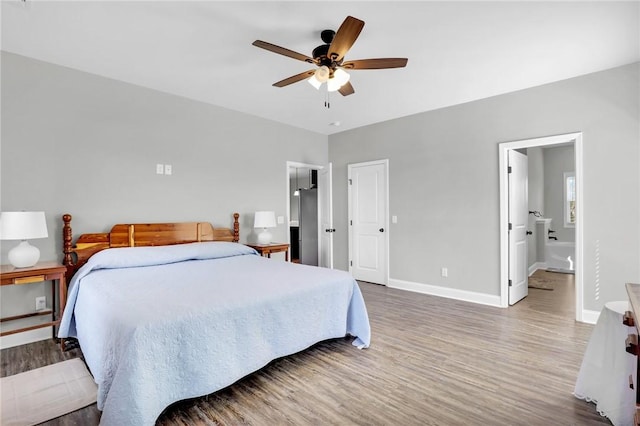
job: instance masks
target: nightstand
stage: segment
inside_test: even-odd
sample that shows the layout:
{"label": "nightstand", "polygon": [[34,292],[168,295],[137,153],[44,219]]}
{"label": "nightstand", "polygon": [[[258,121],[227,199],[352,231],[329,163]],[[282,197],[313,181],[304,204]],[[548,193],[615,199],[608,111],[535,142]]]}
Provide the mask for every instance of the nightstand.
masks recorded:
{"label": "nightstand", "polygon": [[[52,285],[52,291],[53,295],[52,304],[52,309],[48,309],[4,318],[0,318],[0,322],[4,322],[44,315],[52,315],[52,321],[40,324],[2,332],[0,336],[8,335],[33,330],[38,328],[53,327],[53,337],[55,338],[56,326],[60,325],[60,321],[66,302],[67,286],[65,277],[66,267],[56,262],[39,262],[35,266],[24,268],[17,268],[12,265],[0,265],[0,283],[2,286],[9,285],[23,285],[48,281],[58,281],[59,293],[58,307],[56,308],[55,286]],[[64,350],[64,338],[60,342],[62,350]]]}
{"label": "nightstand", "polygon": [[261,254],[261,256],[270,258],[272,253],[281,252],[285,252],[285,261],[289,261],[288,251],[289,249],[289,243],[271,243],[266,245],[256,244],[251,244],[247,243],[246,245],[253,248]]}

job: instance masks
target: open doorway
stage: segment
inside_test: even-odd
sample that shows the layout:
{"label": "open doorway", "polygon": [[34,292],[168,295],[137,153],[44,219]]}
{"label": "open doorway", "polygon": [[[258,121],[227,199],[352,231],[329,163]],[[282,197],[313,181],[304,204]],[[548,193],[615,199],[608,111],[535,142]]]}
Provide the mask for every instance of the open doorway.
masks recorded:
{"label": "open doorway", "polygon": [[333,268],[333,236],[334,232],[332,216],[332,168],[331,163],[324,166],[287,161],[287,198],[288,228],[287,235],[290,246],[291,258],[292,262],[329,268]]}
{"label": "open doorway", "polygon": [[[582,225],[580,204],[582,191],[582,133],[569,134],[504,143],[499,145],[500,157],[500,236],[501,258],[501,306],[508,307],[511,288],[509,284],[511,277],[532,274],[549,269],[566,275],[557,277],[561,281],[571,280],[575,285],[575,318],[579,321],[583,321],[582,242]],[[514,198],[509,190],[509,159],[511,150],[530,155],[532,164],[536,164],[534,157],[538,157],[538,165],[545,155],[554,160],[547,165],[550,176],[546,180],[553,183],[553,187],[546,188],[552,183],[542,183],[540,189],[527,196],[529,217],[525,219],[528,240],[526,262],[509,262],[513,255],[510,251],[513,247],[509,228],[510,220],[510,204]],[[572,162],[575,167],[572,172],[569,165],[558,165],[561,161],[552,156],[565,156],[572,155]],[[563,253],[556,255],[544,249],[554,244],[561,249],[571,249],[569,254]],[[541,179],[534,165],[534,170],[528,171],[526,179]],[[562,201],[552,203],[546,200],[555,199],[562,196]],[[545,195],[545,190],[551,193]]]}
{"label": "open doorway", "polygon": [[318,169],[311,166],[301,165],[289,166],[289,229],[291,261],[295,263],[318,266],[319,257],[318,194]]}

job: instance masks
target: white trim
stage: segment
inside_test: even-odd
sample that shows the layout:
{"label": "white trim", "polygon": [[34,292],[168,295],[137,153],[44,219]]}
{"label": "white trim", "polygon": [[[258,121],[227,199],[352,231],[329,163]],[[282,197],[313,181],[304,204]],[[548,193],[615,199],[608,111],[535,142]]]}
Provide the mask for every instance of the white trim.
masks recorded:
{"label": "white trim", "polygon": [[389,278],[388,287],[424,294],[469,302],[497,307],[503,307],[500,302],[500,296],[474,292],[446,287],[432,285]]}
{"label": "white trim", "polygon": [[575,182],[575,172],[573,171],[571,172],[564,172],[563,175],[563,224],[564,228],[575,228],[575,223],[571,223],[566,219],[568,219],[567,215],[568,211],[567,188],[567,178],[573,177]]}
{"label": "white trim", "polygon": [[583,270],[584,266],[583,253],[584,210],[582,206],[583,200],[583,157],[582,132],[509,142],[499,143],[499,174],[500,196],[500,300],[500,306],[508,307],[508,214],[507,156],[509,150],[533,147],[574,143],[576,187],[576,226],[575,230],[576,238],[575,244],[576,252],[575,286],[576,321],[586,322],[584,316],[590,314],[584,310],[583,289]]}
{"label": "white trim", "polygon": [[0,337],[0,349],[4,349],[36,342],[51,339],[52,337],[52,331],[50,327],[31,330],[25,332],[17,333]]}
{"label": "white trim", "polygon": [[575,235],[576,239],[575,243],[576,257],[575,279],[576,301],[576,320],[587,322],[584,313],[589,312],[584,309],[584,285],[583,281],[584,261],[583,251],[584,229],[584,210],[583,203],[584,199],[583,194],[583,173],[584,169],[583,156],[583,148],[582,133],[577,133],[574,143],[576,190],[576,214]]}
{"label": "white trim", "polygon": [[582,310],[582,321],[586,323],[593,324],[594,324],[598,321],[600,313],[599,311],[586,310]]}
{"label": "white trim", "polygon": [[528,267],[528,275],[530,276],[536,272],[538,270],[545,269],[548,267],[547,266],[546,262],[537,262]]}
{"label": "white trim", "polygon": [[[388,285],[390,281],[390,263],[389,259],[390,255],[389,216],[389,159],[381,159],[372,161],[348,164],[348,180],[352,179],[351,176],[352,167],[358,167],[382,164],[385,169],[385,205],[386,209],[385,214],[385,231],[386,229],[385,242],[386,247],[385,249],[386,255],[384,261],[386,263],[385,268],[386,273],[384,277],[385,281],[384,285]],[[349,273],[352,273],[352,227],[348,224],[348,269]],[[352,200],[351,185],[347,183],[348,191],[348,216],[347,221],[350,221],[352,209]]]}

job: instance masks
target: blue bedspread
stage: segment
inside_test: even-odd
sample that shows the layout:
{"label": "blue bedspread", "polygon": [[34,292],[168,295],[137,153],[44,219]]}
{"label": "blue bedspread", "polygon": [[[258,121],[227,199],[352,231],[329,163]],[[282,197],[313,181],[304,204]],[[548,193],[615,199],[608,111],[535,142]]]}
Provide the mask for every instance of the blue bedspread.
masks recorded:
{"label": "blue bedspread", "polygon": [[163,409],[175,401],[208,394],[225,387],[279,357],[295,353],[323,340],[351,334],[356,337],[353,344],[359,347],[369,347],[370,329],[366,308],[359,287],[347,272],[283,262],[257,256],[253,249],[237,243],[213,242],[171,246],[110,249],[96,254],[77,273],[72,281],[58,337],[77,337],[88,365],[98,386],[98,409],[103,410],[101,425],[152,425]]}

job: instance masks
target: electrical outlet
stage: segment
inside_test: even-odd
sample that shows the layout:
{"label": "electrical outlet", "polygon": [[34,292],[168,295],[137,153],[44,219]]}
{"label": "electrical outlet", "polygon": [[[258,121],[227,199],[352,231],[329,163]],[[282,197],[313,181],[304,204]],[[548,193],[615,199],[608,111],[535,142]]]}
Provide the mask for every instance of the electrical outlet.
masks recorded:
{"label": "electrical outlet", "polygon": [[447,276],[448,278],[448,268],[444,267],[442,267],[441,270],[441,276],[446,278]]}
{"label": "electrical outlet", "polygon": [[165,175],[172,175],[172,165],[170,164],[165,164],[164,167],[164,171]]}
{"label": "electrical outlet", "polygon": [[159,164],[156,164],[156,174],[164,174],[164,166],[165,165],[157,163]]}
{"label": "electrical outlet", "polygon": [[35,302],[35,307],[36,311],[40,311],[46,309],[46,297],[44,296],[40,296],[42,297],[36,297]]}
{"label": "electrical outlet", "polygon": [[277,223],[279,224],[283,224],[284,222],[284,216],[278,216],[277,219]]}

